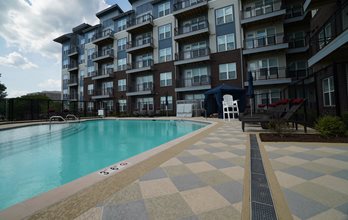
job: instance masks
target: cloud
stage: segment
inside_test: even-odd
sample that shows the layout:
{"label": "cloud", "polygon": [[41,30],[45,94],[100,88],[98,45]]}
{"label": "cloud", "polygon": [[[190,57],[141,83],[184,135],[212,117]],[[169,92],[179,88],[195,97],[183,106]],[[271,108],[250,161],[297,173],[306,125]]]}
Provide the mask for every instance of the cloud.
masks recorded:
{"label": "cloud", "polygon": [[61,89],[61,80],[59,80],[49,79],[45,81],[38,84],[38,87],[42,89],[42,90],[46,90],[51,91],[56,90],[60,91]]}
{"label": "cloud", "polygon": [[13,52],[4,57],[0,57],[0,65],[3,65],[18,68],[27,69],[36,68],[39,67],[35,64],[31,62],[25,57],[20,54],[21,53],[15,52]]}
{"label": "cloud", "polygon": [[53,42],[53,39],[65,33],[71,32],[72,28],[84,22],[94,25],[98,21],[95,13],[109,6],[102,0],[90,0],[87,2],[84,0],[58,0],[47,0],[43,1],[37,0],[14,0],[10,1],[0,1],[0,6],[1,10],[0,17],[0,35],[6,42],[8,46],[18,47],[21,52],[33,52],[38,53],[46,57],[60,59],[61,46],[57,43]]}
{"label": "cloud", "polygon": [[21,90],[8,90],[10,91],[6,91],[8,95],[6,98],[14,98],[19,97],[25,95],[29,93],[29,91]]}

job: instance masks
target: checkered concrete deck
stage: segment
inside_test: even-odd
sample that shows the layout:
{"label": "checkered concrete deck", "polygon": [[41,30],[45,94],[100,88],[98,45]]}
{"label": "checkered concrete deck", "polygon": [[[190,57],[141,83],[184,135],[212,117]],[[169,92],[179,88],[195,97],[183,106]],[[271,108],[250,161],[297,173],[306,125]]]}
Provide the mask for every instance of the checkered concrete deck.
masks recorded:
{"label": "checkered concrete deck", "polygon": [[271,162],[272,166],[290,209],[293,215],[294,219],[328,219],[332,220],[337,219],[348,219],[348,145],[340,144],[310,144],[288,143],[266,143],[265,147]]}
{"label": "checkered concrete deck", "polygon": [[[132,219],[195,219],[241,219],[243,190],[244,167],[246,154],[245,150],[249,135],[241,131],[239,121],[225,122],[224,125],[192,145],[182,152],[139,178],[131,184],[116,193],[112,194],[105,200],[75,219],[120,219],[125,220]],[[337,144],[263,143],[274,172],[285,198],[294,219],[348,219],[348,145]]]}
{"label": "checkered concrete deck", "polygon": [[192,219],[241,219],[241,213],[243,185],[245,150],[247,135],[241,132],[239,122],[228,122],[218,129],[194,144],[179,154],[143,176],[117,193],[113,194],[106,200],[77,218],[78,219],[120,219],[124,220],[145,219],[180,219],[185,220]]}

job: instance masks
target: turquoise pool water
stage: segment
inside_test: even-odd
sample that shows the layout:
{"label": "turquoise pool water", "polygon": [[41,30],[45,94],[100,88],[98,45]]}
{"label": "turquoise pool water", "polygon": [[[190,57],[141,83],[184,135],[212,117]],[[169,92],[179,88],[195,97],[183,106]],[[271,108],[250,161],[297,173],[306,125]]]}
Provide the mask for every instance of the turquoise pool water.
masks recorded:
{"label": "turquoise pool water", "polygon": [[206,125],[187,121],[117,120],[97,120],[78,123],[62,124],[54,124],[49,130],[49,125],[40,125],[0,131],[0,210],[35,196],[110,165],[126,159],[201,128]]}

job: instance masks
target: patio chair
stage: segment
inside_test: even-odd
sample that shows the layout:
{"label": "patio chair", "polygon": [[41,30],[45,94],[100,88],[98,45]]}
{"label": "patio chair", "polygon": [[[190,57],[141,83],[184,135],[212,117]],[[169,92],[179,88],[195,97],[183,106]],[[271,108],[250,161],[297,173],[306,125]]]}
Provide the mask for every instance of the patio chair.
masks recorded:
{"label": "patio chair", "polygon": [[239,115],[238,100],[234,100],[232,95],[224,95],[223,98],[222,107],[223,105],[223,118],[225,121],[225,117],[227,113],[228,119],[229,122],[230,120],[230,114],[232,114],[232,118],[235,119],[235,115],[236,113],[238,117]]}
{"label": "patio chair", "polygon": [[[271,105],[269,106],[273,106],[269,111],[261,114],[246,115],[244,114],[239,117],[239,121],[240,120],[242,124],[242,129],[244,133],[245,129],[245,124],[248,123],[260,123],[260,124],[263,129],[267,129],[268,127],[269,122],[273,119],[279,118],[287,122],[292,122],[297,123],[297,121],[295,122],[290,120],[295,113],[304,105],[305,101],[306,100],[300,99],[296,99],[285,101],[285,99]],[[297,129],[297,125],[296,123],[296,127]],[[305,130],[306,132],[306,128],[305,126]]]}

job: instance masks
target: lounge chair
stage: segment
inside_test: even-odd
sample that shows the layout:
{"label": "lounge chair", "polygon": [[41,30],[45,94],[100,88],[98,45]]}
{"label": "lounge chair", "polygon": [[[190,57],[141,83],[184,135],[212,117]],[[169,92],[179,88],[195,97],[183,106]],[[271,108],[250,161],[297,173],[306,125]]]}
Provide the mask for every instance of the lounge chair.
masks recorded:
{"label": "lounge chair", "polygon": [[[260,114],[247,115],[243,114],[240,115],[239,119],[242,123],[242,127],[243,133],[245,130],[245,124],[248,123],[260,123],[261,127],[265,129],[269,128],[268,127],[268,123],[273,119],[279,118],[287,122],[291,122],[296,123],[296,129],[297,127],[297,121],[292,121],[290,120],[293,115],[304,105],[305,100],[301,99],[294,99],[292,100],[287,100],[289,101],[282,100],[276,103],[272,104],[271,103],[272,108],[268,111],[264,113]],[[305,126],[305,130],[306,132],[306,128]]]}

